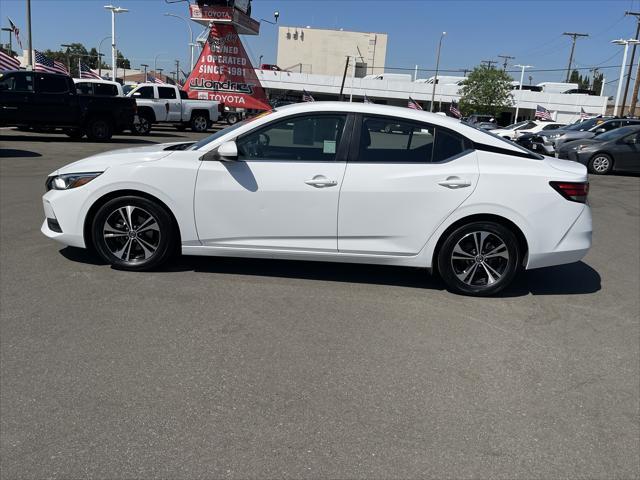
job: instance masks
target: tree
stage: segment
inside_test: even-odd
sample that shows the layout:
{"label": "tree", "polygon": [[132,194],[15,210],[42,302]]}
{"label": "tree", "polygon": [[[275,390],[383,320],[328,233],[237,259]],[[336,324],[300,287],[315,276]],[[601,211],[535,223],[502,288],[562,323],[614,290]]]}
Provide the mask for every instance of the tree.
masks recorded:
{"label": "tree", "polygon": [[576,83],[578,84],[578,88],[583,89],[588,89],[589,87],[589,78],[585,76],[584,78],[577,70],[573,70],[571,73],[569,81],[571,83]]}
{"label": "tree", "polygon": [[117,52],[117,56],[116,63],[117,61],[117,66],[121,68],[129,69],[131,68],[129,59],[125,58],[123,54],[118,50]]}
{"label": "tree", "polygon": [[463,114],[467,115],[475,113],[497,116],[499,112],[508,107],[512,106],[511,85],[512,79],[504,71],[482,65],[475,68],[469,75],[467,79],[462,83],[461,96],[459,105]]}

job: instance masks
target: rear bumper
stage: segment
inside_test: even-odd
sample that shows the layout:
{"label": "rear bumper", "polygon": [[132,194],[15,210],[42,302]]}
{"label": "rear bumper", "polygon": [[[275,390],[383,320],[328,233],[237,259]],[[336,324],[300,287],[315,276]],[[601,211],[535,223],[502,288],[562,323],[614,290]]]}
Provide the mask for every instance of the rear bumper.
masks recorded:
{"label": "rear bumper", "polygon": [[580,261],[587,253],[591,247],[592,239],[592,218],[590,206],[586,205],[582,212],[558,243],[551,251],[534,253],[530,253],[526,268],[531,269],[571,263]]}

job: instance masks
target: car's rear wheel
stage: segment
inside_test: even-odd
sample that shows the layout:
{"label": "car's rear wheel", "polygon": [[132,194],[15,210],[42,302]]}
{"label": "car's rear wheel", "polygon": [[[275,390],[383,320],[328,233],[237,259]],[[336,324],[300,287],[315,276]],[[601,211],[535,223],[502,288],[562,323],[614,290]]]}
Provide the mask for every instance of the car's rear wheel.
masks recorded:
{"label": "car's rear wheel", "polygon": [[195,132],[200,132],[198,133],[206,132],[209,126],[209,121],[207,117],[202,114],[193,114],[191,121],[191,129]]}
{"label": "car's rear wheel", "polygon": [[174,250],[176,233],[171,216],[163,207],[152,201],[145,198],[134,196],[126,196],[110,200],[100,207],[93,220],[92,229],[92,239],[96,250],[103,259],[118,269],[138,271],[151,269],[166,261]]}
{"label": "car's rear wheel", "polygon": [[497,293],[509,285],[517,274],[521,256],[519,244],[517,239],[513,232],[501,224],[493,222],[473,222],[456,229],[449,234],[442,245],[438,254],[437,263],[438,270],[447,287],[452,291],[468,295],[481,296],[487,296]]}
{"label": "car's rear wheel", "polygon": [[604,175],[610,173],[613,167],[613,159],[609,155],[602,153],[597,153],[589,160],[588,165],[588,169],[590,173],[598,175]]}
{"label": "car's rear wheel", "polygon": [[233,125],[237,123],[239,120],[239,118],[237,114],[235,113],[230,113],[226,115],[226,120],[229,125]]}
{"label": "car's rear wheel", "polygon": [[151,119],[149,115],[145,113],[140,114],[135,116],[132,128],[132,133],[139,135],[146,135],[150,134],[152,127],[152,123]]}

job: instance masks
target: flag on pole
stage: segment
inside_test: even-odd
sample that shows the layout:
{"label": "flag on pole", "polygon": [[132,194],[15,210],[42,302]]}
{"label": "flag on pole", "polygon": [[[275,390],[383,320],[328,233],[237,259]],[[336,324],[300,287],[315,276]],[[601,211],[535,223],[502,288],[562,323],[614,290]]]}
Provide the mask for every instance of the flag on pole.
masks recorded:
{"label": "flag on pole", "polygon": [[7,54],[0,50],[0,71],[5,70],[16,70],[20,69],[20,61],[16,59],[16,58],[12,56]]}
{"label": "flag on pole", "polygon": [[39,51],[35,50],[35,63],[34,70],[38,72],[59,73],[69,75],[69,71],[67,69],[65,65],[60,62],[53,60],[49,58]]}
{"label": "flag on pole", "polygon": [[366,94],[365,92],[363,102],[366,103],[374,103],[373,101],[369,99],[369,98]]}
{"label": "flag on pole", "polygon": [[408,108],[414,109],[417,110],[423,110],[423,108],[414,100],[410,97],[409,96],[408,104]]}
{"label": "flag on pole", "polygon": [[8,16],[7,18],[8,20],[10,25],[10,29],[12,33],[13,33],[20,48],[22,50],[23,48],[21,40],[19,36],[20,31],[19,29],[12,21]]}
{"label": "flag on pole", "polygon": [[461,118],[461,113],[458,106],[457,101],[453,100],[450,105],[449,110],[450,113],[456,118]]}
{"label": "flag on pole", "polygon": [[537,105],[535,114],[535,118],[538,118],[542,120],[550,120],[552,119],[551,114],[551,112],[545,108],[539,105]]}
{"label": "flag on pole", "polygon": [[80,65],[79,71],[80,69],[80,75],[79,75],[81,79],[101,79],[101,77],[96,73],[91,70],[90,67],[85,64],[81,62],[80,61],[79,67]]}
{"label": "flag on pole", "polygon": [[149,75],[148,76],[147,83],[166,84],[162,80],[156,77]]}
{"label": "flag on pole", "polygon": [[588,118],[589,118],[590,115],[586,113],[584,109],[581,106],[580,116],[580,120],[584,120]]}
{"label": "flag on pole", "polygon": [[303,94],[302,98],[303,102],[314,102],[315,100],[312,95],[307,92],[307,91],[303,89]]}

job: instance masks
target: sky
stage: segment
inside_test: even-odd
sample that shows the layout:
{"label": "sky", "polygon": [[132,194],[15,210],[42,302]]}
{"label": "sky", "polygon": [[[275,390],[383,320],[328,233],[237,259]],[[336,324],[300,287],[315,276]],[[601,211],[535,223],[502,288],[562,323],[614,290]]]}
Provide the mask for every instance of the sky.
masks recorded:
{"label": "sky", "polygon": [[[640,0],[291,0],[253,0],[253,18],[273,20],[273,11],[279,11],[279,26],[304,26],[387,33],[388,41],[386,67],[412,70],[416,65],[425,69],[434,69],[438,39],[443,31],[448,32],[443,43],[440,68],[447,71],[472,68],[483,60],[501,60],[498,55],[516,56],[510,63],[532,66],[533,84],[544,81],[563,81],[572,41],[562,32],[582,32],[591,36],[577,41],[574,65],[583,68],[601,66],[607,81],[606,94],[615,94],[623,48],[610,43],[612,39],[634,37],[637,23],[634,17],[624,16],[625,11],[640,11]],[[185,2],[169,4],[163,0],[32,0],[33,47],[40,50],[58,48],[61,43],[81,42],[90,48],[110,33],[110,14],[102,6],[111,3],[131,10],[116,17],[117,46],[136,67],[143,62],[152,65],[157,57],[158,67],[171,71],[176,58],[183,65],[189,65],[188,28],[184,21],[162,15],[167,12],[187,17],[188,10]],[[256,65],[260,54],[264,63],[276,63],[277,27],[262,21],[260,36],[242,36],[248,52]],[[22,31],[23,43],[26,36],[26,0],[0,0],[0,18],[3,26],[9,25],[5,17],[10,17]],[[189,21],[196,36],[203,28]],[[8,42],[7,32],[2,32],[2,43]],[[107,52],[109,40],[105,40],[102,50]]]}

